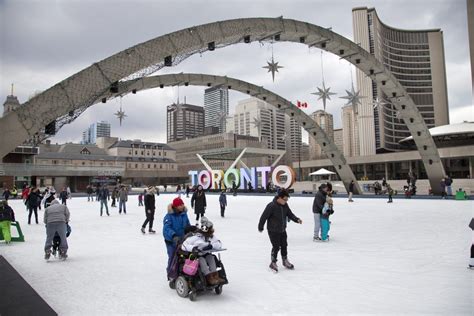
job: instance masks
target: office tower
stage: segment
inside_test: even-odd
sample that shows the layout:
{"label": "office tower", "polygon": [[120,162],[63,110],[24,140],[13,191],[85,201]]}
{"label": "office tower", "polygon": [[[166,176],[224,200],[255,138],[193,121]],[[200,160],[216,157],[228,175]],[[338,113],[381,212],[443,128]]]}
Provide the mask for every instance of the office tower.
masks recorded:
{"label": "office tower", "polygon": [[167,142],[173,142],[201,136],[204,134],[204,116],[205,118],[204,108],[199,106],[187,104],[173,104],[168,106],[167,107]]}

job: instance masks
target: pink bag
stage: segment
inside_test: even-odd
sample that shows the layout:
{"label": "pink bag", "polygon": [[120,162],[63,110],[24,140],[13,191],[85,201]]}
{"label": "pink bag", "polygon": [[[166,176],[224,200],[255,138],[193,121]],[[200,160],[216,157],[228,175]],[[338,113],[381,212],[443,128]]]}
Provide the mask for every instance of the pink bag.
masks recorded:
{"label": "pink bag", "polygon": [[188,275],[190,276],[194,276],[197,272],[199,266],[199,262],[196,258],[196,260],[192,260],[188,258],[189,259],[185,259],[185,263],[183,268],[183,272]]}

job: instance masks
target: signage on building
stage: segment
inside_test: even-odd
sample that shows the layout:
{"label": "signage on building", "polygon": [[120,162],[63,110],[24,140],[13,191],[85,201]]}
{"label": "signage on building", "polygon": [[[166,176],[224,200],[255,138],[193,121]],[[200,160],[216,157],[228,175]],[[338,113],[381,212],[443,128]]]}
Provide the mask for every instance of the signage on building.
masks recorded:
{"label": "signage on building", "polygon": [[213,188],[218,189],[221,183],[227,188],[232,188],[234,181],[236,187],[240,189],[245,189],[248,187],[248,183],[251,183],[253,188],[258,188],[258,180],[260,179],[260,186],[265,188],[270,180],[276,186],[286,189],[290,188],[295,183],[295,172],[291,167],[284,165],[280,165],[274,168],[269,166],[253,167],[249,169],[243,168],[232,168],[225,171],[221,170],[204,170],[200,171],[192,170],[187,173],[191,176],[191,181],[193,186],[200,185],[205,189]]}

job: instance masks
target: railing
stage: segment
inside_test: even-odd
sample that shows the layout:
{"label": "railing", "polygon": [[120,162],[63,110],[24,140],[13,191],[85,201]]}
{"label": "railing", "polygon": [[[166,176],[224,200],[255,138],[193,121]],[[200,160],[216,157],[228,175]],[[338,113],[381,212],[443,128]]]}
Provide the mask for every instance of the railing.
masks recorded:
{"label": "railing", "polygon": [[115,166],[96,166],[52,165],[21,164],[12,163],[2,163],[0,166],[0,175],[17,176],[82,176],[124,176],[125,172],[125,167]]}

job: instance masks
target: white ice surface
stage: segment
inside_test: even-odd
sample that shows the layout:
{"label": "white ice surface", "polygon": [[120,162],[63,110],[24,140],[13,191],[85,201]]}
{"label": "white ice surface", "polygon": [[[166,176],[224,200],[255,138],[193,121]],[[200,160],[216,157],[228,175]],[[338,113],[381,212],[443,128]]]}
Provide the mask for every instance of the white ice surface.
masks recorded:
{"label": "white ice surface", "polygon": [[[146,314],[351,314],[416,314],[473,315],[473,271],[467,269],[472,231],[467,227],[474,208],[474,201],[430,200],[395,200],[391,205],[380,199],[359,199],[349,204],[346,199],[335,199],[335,213],[332,218],[331,241],[327,243],[312,242],[313,219],[311,210],[313,199],[309,197],[293,197],[288,201],[295,214],[303,219],[303,224],[290,223],[288,228],[289,258],[296,268],[292,271],[282,268],[279,260],[280,271],[277,275],[268,270],[271,248],[267,233],[258,233],[257,228],[258,218],[271,197],[242,196],[234,197],[228,195],[228,207],[225,218],[220,218],[217,195],[207,195],[208,207],[206,215],[214,222],[216,233],[228,250],[222,254],[229,281],[220,296],[210,293],[198,296],[196,303],[180,297],[168,287],[165,272],[167,257],[162,235],[162,220],[167,205],[175,196],[162,194],[157,198],[156,235],[141,235],[140,227],[144,219],[144,209],[137,206],[137,196],[130,196],[127,215],[118,215],[118,208],[111,208],[111,216],[99,217],[99,202],[87,202],[87,198],[74,198],[67,202],[71,212],[72,234],[68,240],[70,247],[68,260],[45,262],[43,256],[45,225],[26,225],[27,214],[21,201],[11,201],[26,238],[26,243],[13,243],[10,247],[0,242],[0,252],[47,302],[61,315]],[[188,207],[191,200],[184,198]],[[189,213],[192,224],[195,217]]]}

